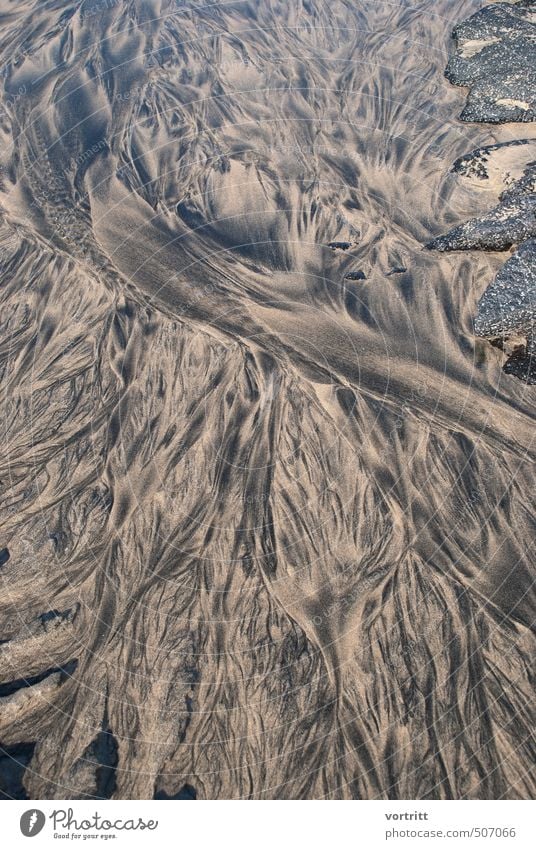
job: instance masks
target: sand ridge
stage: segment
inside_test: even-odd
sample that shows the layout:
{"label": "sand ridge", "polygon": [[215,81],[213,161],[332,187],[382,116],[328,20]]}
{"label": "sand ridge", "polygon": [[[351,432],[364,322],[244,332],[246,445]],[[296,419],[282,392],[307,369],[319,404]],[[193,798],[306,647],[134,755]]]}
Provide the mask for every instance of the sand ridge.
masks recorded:
{"label": "sand ridge", "polygon": [[463,125],[457,120],[465,95],[443,80],[452,25],[478,9],[480,2],[367,3],[284,0],[197,4],[133,0],[10,4],[3,0],[0,45],[3,87],[0,204],[3,440],[0,543],[10,554],[2,566],[0,738],[4,751],[23,766],[7,775],[5,793],[33,798],[153,798],[193,791],[198,798],[532,798],[530,653],[533,648],[534,390],[502,373],[504,354],[475,338],[472,322],[478,299],[505,259],[499,255],[430,254],[424,243],[490,206],[480,189],[448,168],[471,149],[513,138],[508,127]]}

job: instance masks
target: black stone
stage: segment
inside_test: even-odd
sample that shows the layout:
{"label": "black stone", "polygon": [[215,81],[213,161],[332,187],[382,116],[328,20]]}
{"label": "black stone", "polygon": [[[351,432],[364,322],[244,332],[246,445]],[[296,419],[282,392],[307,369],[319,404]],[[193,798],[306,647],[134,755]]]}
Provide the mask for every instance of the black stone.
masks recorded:
{"label": "black stone", "polygon": [[505,250],[525,240],[536,236],[536,163],[531,163],[526,168],[522,177],[506,189],[500,196],[500,203],[488,213],[457,226],[444,235],[434,239],[426,245],[427,248],[441,251],[464,250],[474,249],[496,251]]}
{"label": "black stone", "polygon": [[457,50],[449,61],[445,74],[452,84],[470,87],[465,108],[460,116],[463,121],[502,123],[510,121],[527,122],[536,120],[536,22],[534,18],[536,7],[534,0],[522,0],[516,4],[498,3],[483,8],[469,19],[456,26],[453,32]]}
{"label": "black stone", "polygon": [[343,241],[333,241],[328,243],[328,247],[329,247],[333,250],[342,250],[346,251],[351,247],[351,243]]}
{"label": "black stone", "polygon": [[531,339],[536,315],[536,240],[532,239],[522,244],[516,252],[503,266],[480,300],[474,324],[475,332],[478,336],[490,338],[517,334]]}
{"label": "black stone", "polygon": [[515,139],[510,141],[488,145],[478,148],[470,153],[464,155],[455,160],[450,172],[459,174],[465,177],[471,177],[483,180],[489,179],[488,168],[488,163],[490,155],[502,149],[529,145],[534,143],[534,139]]}
{"label": "black stone", "polygon": [[[475,335],[486,338],[509,353],[504,371],[529,383],[536,383],[534,321],[536,314],[536,161],[526,165],[523,175],[501,193],[497,206],[488,213],[461,224],[427,244],[427,248],[443,251],[475,249],[497,251],[519,246],[488,287],[479,303],[474,325]],[[497,3],[486,7],[455,28],[456,53],[449,62],[445,74],[453,84],[471,87],[466,106],[461,116],[462,120],[498,123],[509,121],[536,121],[536,0],[521,0],[515,4]],[[532,144],[534,139],[519,139],[478,149],[456,160],[452,170],[463,175],[484,180],[488,178],[489,155],[503,147]]]}

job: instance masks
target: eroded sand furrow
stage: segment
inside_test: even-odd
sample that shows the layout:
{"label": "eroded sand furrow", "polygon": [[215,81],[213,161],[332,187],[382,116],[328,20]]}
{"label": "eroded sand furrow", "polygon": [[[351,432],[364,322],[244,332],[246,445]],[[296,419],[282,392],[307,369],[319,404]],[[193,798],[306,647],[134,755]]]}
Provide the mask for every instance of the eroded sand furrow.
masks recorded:
{"label": "eroded sand furrow", "polygon": [[125,0],[100,11],[98,2],[1,4],[2,111],[0,270],[2,459],[0,463],[0,650],[11,695],[0,701],[0,743],[30,760],[21,786],[1,789],[35,798],[167,798],[187,786],[201,798],[525,798],[531,796],[532,689],[534,389],[502,374],[502,353],[474,339],[472,320],[478,300],[502,262],[501,256],[433,255],[421,249],[427,241],[488,207],[490,193],[447,173],[446,165],[473,148],[509,139],[508,130],[457,123],[464,95],[443,81],[451,26],[478,8],[480,1],[377,4],[254,1],[205,7]]}

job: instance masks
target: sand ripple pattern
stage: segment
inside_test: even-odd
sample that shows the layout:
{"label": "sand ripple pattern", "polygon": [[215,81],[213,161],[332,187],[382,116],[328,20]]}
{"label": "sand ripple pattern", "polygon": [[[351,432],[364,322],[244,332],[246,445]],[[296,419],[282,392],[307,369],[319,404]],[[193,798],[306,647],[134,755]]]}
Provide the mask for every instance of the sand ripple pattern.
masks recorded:
{"label": "sand ripple pattern", "polygon": [[503,354],[473,336],[475,305],[503,261],[499,255],[433,254],[422,250],[424,243],[491,206],[492,191],[456,180],[446,166],[472,148],[510,139],[508,128],[460,124],[464,92],[443,79],[452,26],[479,8],[473,0],[368,3],[345,0],[250,0],[213,4],[158,0],[0,1],[0,347],[2,454],[0,461],[0,773],[4,795],[25,798],[526,798],[535,795],[531,659],[534,652],[534,391],[502,373]]}

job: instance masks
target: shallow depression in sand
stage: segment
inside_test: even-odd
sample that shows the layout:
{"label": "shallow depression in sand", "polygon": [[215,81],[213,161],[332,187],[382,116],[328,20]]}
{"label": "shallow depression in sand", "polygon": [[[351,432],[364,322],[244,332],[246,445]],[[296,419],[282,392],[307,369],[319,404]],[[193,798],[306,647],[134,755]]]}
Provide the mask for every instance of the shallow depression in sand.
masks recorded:
{"label": "shallow depression in sand", "polygon": [[426,0],[422,3],[281,0],[195,4],[156,0],[2,3],[0,7],[1,114],[0,247],[2,453],[0,506],[0,652],[5,695],[0,695],[3,793],[32,798],[515,798],[531,796],[529,661],[532,643],[534,390],[502,372],[503,354],[473,336],[477,302],[504,260],[499,254],[431,254],[422,245],[489,207],[489,192],[449,171],[451,163],[474,148],[515,138],[510,128],[458,122],[465,95],[444,80],[453,24],[480,8],[477,0]]}

